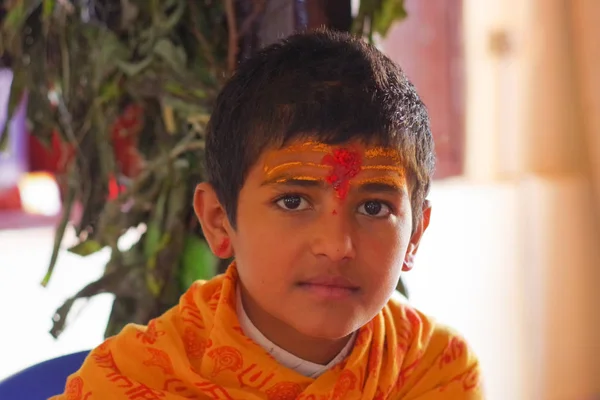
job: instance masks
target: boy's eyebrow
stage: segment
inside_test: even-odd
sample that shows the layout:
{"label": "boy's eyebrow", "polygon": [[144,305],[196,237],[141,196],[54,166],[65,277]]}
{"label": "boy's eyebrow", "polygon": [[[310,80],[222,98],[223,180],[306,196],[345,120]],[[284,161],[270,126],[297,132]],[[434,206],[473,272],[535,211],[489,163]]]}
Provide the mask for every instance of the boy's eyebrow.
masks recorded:
{"label": "boy's eyebrow", "polygon": [[[351,186],[356,186],[359,193],[403,193],[403,189],[405,184],[403,179],[394,177],[382,177],[378,178],[365,179],[355,182],[351,182]],[[278,185],[308,187],[328,187],[331,185],[323,178],[303,176],[279,175],[268,179],[263,182],[260,186]]]}

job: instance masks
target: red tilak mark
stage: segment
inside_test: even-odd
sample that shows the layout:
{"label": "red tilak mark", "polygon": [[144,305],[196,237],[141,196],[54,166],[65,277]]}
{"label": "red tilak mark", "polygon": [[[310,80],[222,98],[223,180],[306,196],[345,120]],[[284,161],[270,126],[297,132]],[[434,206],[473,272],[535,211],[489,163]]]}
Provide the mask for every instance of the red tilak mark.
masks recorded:
{"label": "red tilak mark", "polygon": [[229,238],[224,238],[222,242],[219,246],[216,252],[216,255],[220,257],[223,256],[228,249],[230,244],[230,242]]}
{"label": "red tilak mark", "polygon": [[338,215],[337,210],[334,209],[332,213],[333,215],[337,215],[337,213]]}
{"label": "red tilak mark", "polygon": [[342,148],[334,150],[333,154],[328,154],[323,157],[322,163],[332,167],[330,174],[326,177],[326,181],[331,184],[336,192],[338,198],[344,199],[348,193],[350,185],[350,180],[359,173],[362,163],[361,156],[357,152]]}

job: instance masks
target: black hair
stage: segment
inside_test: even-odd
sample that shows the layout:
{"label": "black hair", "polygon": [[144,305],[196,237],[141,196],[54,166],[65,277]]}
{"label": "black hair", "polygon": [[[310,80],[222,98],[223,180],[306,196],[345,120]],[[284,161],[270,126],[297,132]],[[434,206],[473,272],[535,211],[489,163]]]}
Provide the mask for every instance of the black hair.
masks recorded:
{"label": "black hair", "polygon": [[413,230],[420,218],[424,200],[428,193],[435,163],[434,147],[427,110],[413,86],[398,66],[376,48],[349,34],[324,30],[298,33],[265,48],[241,63],[237,71],[225,85],[219,95],[208,126],[205,153],[207,178],[225,209],[231,224],[235,228],[238,196],[249,172],[265,150],[282,147],[296,139],[305,138],[333,145],[355,140],[371,145],[390,147],[399,150],[411,183],[411,204],[413,211]]}

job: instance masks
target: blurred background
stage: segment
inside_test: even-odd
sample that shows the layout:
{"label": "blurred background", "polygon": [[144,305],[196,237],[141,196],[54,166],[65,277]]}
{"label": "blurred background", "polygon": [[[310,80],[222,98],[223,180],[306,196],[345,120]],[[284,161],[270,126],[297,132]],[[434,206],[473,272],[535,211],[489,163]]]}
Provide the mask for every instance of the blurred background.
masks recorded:
{"label": "blurred background", "polygon": [[[232,61],[299,28],[313,28],[324,24],[339,29],[350,29],[371,39],[405,70],[430,110],[438,157],[437,174],[430,197],[433,204],[432,222],[421,247],[417,267],[402,278],[412,304],[462,332],[480,357],[489,400],[564,400],[591,399],[600,397],[600,280],[598,234],[600,219],[600,43],[600,2],[595,0],[388,0],[389,23],[368,13],[369,1],[315,1],[271,0],[243,2],[224,1],[218,12],[232,20],[228,4],[237,8],[238,34],[252,31],[252,37],[232,41],[239,49],[232,57],[231,24],[215,24],[224,39],[200,32],[196,39],[213,45],[215,70],[232,68]],[[140,315],[144,298],[133,298],[114,285],[93,286],[79,297],[95,296],[73,301],[65,329],[66,310],[55,312],[82,288],[112,273],[117,254],[144,241],[143,264],[169,262],[163,247],[150,254],[146,251],[152,231],[152,210],[120,227],[118,241],[93,235],[100,230],[92,221],[102,219],[109,201],[120,202],[117,217],[128,200],[118,196],[139,178],[130,168],[143,170],[157,153],[125,135],[112,137],[116,162],[125,178],[81,173],[83,168],[71,168],[64,117],[47,136],[36,134],[34,94],[13,96],[20,68],[38,61],[21,57],[4,58],[0,79],[0,126],[7,126],[0,163],[0,379],[43,360],[94,347],[125,319],[142,320],[168,306],[174,295],[168,286],[173,273],[144,280],[159,302]],[[188,137],[199,137],[210,109],[210,88],[219,88],[218,72],[211,71],[213,77],[199,80],[208,88],[203,109],[182,112],[186,94],[171,102],[161,100],[165,92],[145,94],[128,89],[128,99],[144,98],[142,115],[155,114],[169,134],[171,122],[185,120]],[[187,240],[173,247],[206,261],[204,270],[188,272],[185,260],[177,260],[179,285],[185,285],[183,275],[197,277],[220,268],[201,244],[193,245]],[[69,215],[74,224],[66,227],[51,280],[47,272],[68,191],[77,186]],[[121,96],[114,108],[103,110],[131,131],[136,131],[134,100],[124,105]],[[106,203],[97,204],[88,226],[82,226],[89,204],[89,186],[102,181]],[[73,114],[65,89],[45,92],[60,112],[62,95]],[[38,1],[36,6],[51,7],[75,7],[67,0],[54,2]],[[3,31],[3,45],[8,48],[18,29]],[[14,0],[5,2],[4,18],[12,6],[37,3]],[[160,144],[174,150],[182,143],[169,139]],[[112,1],[135,11],[135,1]],[[159,229],[162,234],[176,229],[167,223]],[[198,232],[186,222],[180,232]],[[127,18],[143,18],[143,10],[139,9]],[[147,164],[130,160],[139,152]],[[119,78],[133,80],[134,72],[129,71]],[[190,130],[193,121],[198,121],[200,133]],[[32,34],[25,23],[20,28],[25,35]],[[65,73],[64,65],[47,71]],[[87,151],[103,153],[91,143]],[[172,217],[191,218],[184,211]],[[158,97],[158,113],[151,108]],[[208,52],[197,59],[210,60]]]}

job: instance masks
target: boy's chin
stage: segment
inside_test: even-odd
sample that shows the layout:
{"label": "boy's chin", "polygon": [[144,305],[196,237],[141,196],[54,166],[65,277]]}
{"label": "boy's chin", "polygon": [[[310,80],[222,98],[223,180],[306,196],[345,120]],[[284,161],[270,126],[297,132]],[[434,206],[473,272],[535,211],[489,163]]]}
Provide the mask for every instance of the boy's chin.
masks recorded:
{"label": "boy's chin", "polygon": [[362,325],[358,324],[353,321],[339,321],[339,319],[332,319],[328,321],[309,321],[308,318],[302,321],[298,321],[294,326],[295,329],[304,336],[318,340],[322,340],[337,341],[347,337],[360,328]]}

